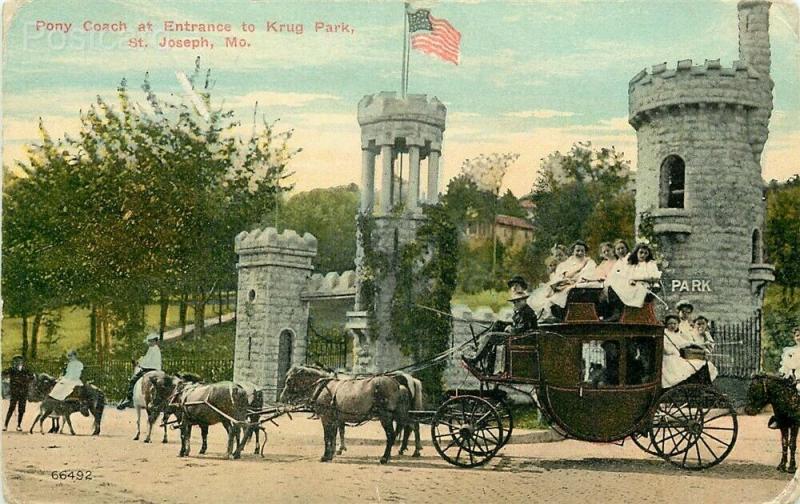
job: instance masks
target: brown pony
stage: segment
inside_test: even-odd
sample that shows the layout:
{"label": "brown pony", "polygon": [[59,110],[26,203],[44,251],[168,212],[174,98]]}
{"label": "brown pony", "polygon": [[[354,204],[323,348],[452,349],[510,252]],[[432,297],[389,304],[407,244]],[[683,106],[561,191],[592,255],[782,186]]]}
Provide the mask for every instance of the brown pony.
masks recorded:
{"label": "brown pony", "polygon": [[99,435],[102,416],[105,406],[105,396],[102,390],[89,383],[81,386],[77,386],[67,399],[62,401],[46,396],[42,402],[39,413],[32,424],[29,432],[32,433],[37,421],[39,424],[41,433],[44,434],[43,423],[48,416],[57,415],[61,417],[69,428],[71,434],[76,435],[69,417],[74,413],[80,411],[82,415],[87,416],[91,414],[94,418],[94,425],[93,436]]}
{"label": "brown pony", "polygon": [[382,375],[360,378],[340,379],[329,376],[327,371],[313,367],[293,366],[286,375],[285,387],[281,395],[281,402],[294,402],[298,400],[306,400],[323,424],[325,451],[320,461],[326,462],[332,460],[334,456],[337,428],[344,423],[361,423],[375,418],[379,419],[386,435],[386,446],[380,461],[383,465],[389,461],[396,434],[394,423],[403,426],[407,424],[410,401],[410,392],[390,376]]}
{"label": "brown pony", "polygon": [[181,382],[177,386],[170,404],[177,408],[176,415],[180,421],[181,435],[181,449],[178,456],[188,456],[190,452],[191,429],[194,424],[200,427],[203,440],[203,445],[199,453],[204,454],[207,448],[206,440],[209,425],[222,423],[228,433],[227,458],[240,459],[241,448],[249,440],[252,430],[246,429],[245,437],[241,444],[238,440],[240,430],[248,425],[248,399],[246,391],[240,386],[232,382],[221,382],[209,384],[194,384]]}
{"label": "brown pony", "polygon": [[[754,375],[748,390],[745,412],[749,415],[754,415],[758,413],[768,404],[772,405],[774,413],[774,422],[781,431],[782,459],[776,469],[792,473],[796,471],[795,455],[797,443],[798,430],[800,426],[800,398],[794,380],[788,379],[781,376],[762,374]],[[789,457],[789,467],[785,466]]]}

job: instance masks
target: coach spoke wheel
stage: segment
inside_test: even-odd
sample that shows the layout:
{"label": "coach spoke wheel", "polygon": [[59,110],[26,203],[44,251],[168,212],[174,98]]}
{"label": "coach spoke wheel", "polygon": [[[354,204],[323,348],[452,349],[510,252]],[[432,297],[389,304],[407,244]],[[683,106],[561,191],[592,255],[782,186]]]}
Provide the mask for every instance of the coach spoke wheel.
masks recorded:
{"label": "coach spoke wheel", "polygon": [[454,465],[462,467],[475,467],[486,463],[495,455],[502,445],[504,434],[504,426],[500,415],[492,403],[480,397],[474,396],[457,396],[446,401],[435,413],[431,425],[431,436],[435,448],[442,458]]}
{"label": "coach spoke wheel", "polygon": [[635,433],[631,435],[632,441],[641,449],[647,453],[653,455],[657,456],[661,456],[661,455],[654,445],[649,425],[641,432]]}
{"label": "coach spoke wheel", "polygon": [[738,423],[735,411],[726,397],[710,386],[695,384],[687,384],[673,388],[662,395],[652,421],[650,432],[653,446],[659,455],[675,465],[688,470],[700,470],[714,466],[726,458],[734,446],[738,431]]}
{"label": "coach spoke wheel", "polygon": [[508,403],[503,399],[496,401],[494,405],[497,412],[501,419],[503,430],[503,434],[500,445],[501,448],[507,444],[513,431],[513,417],[511,409]]}

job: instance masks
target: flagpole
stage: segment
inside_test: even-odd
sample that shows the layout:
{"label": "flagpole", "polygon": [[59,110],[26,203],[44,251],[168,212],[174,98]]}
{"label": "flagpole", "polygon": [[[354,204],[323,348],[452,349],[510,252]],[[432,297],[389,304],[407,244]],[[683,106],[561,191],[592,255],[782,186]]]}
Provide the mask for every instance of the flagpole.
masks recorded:
{"label": "flagpole", "polygon": [[408,41],[408,35],[409,31],[408,24],[408,12],[409,4],[405,2],[403,13],[404,20],[403,39],[403,56],[401,80],[401,98],[405,99],[407,86],[407,63]]}
{"label": "flagpole", "polygon": [[[409,80],[410,60],[410,38],[408,30],[407,33],[406,41],[405,62],[405,80],[404,97],[408,91]],[[408,17],[406,14],[406,18]]]}

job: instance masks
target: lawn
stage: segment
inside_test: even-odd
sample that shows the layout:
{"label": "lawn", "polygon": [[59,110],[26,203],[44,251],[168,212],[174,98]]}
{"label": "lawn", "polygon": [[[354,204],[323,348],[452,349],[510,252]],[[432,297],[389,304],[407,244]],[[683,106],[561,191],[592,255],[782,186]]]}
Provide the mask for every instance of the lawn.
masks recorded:
{"label": "lawn", "polygon": [[[48,342],[45,332],[45,327],[41,327],[39,331],[39,339],[38,358],[43,359],[59,358],[68,348],[79,347],[89,341],[89,310],[75,307],[65,307],[58,311],[61,317],[52,342]],[[2,318],[2,357],[4,362],[8,362],[13,355],[21,352],[21,318]],[[158,329],[159,311],[159,304],[146,305],[145,311],[146,323],[149,331]],[[167,329],[179,326],[179,303],[173,303],[168,310]],[[206,317],[212,317],[217,314],[216,305],[206,305]],[[187,311],[187,323],[193,323],[193,310],[190,305]]]}

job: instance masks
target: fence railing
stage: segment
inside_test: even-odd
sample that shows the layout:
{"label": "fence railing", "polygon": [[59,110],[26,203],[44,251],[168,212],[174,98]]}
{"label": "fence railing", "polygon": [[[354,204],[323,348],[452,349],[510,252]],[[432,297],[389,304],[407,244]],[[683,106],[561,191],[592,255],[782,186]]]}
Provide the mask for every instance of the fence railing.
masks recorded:
{"label": "fence railing", "polygon": [[[82,377],[83,382],[90,381],[102,389],[110,401],[118,401],[125,397],[130,379],[133,373],[133,363],[128,360],[108,360],[101,363],[97,362],[85,362]],[[197,374],[206,382],[213,382],[233,379],[233,359],[163,359],[162,366],[163,370],[171,375],[180,372],[189,372]],[[31,369],[37,372],[44,372],[56,377],[60,376],[63,372],[65,364],[64,360],[54,360],[50,361],[31,361]]]}
{"label": "fence railing", "polygon": [[338,369],[347,367],[347,339],[345,333],[332,333],[325,335],[321,334],[314,329],[313,326],[309,326],[309,339],[306,351],[306,364],[321,364],[333,369]]}
{"label": "fence railing", "polygon": [[712,361],[718,369],[720,376],[740,378],[749,378],[751,374],[760,370],[761,352],[761,337],[762,317],[761,310],[757,310],[753,316],[746,320],[738,323],[720,324],[711,323],[711,332],[715,342],[715,347],[712,357]]}

